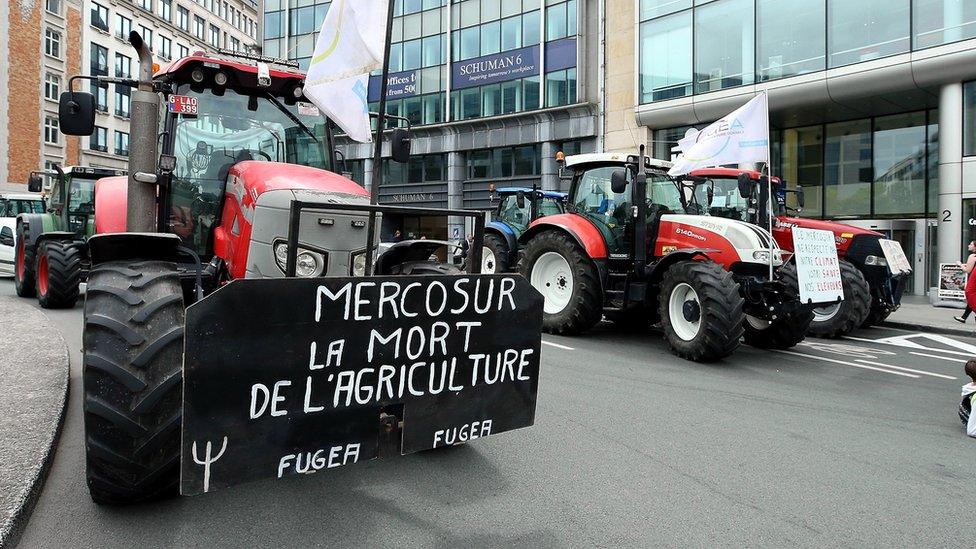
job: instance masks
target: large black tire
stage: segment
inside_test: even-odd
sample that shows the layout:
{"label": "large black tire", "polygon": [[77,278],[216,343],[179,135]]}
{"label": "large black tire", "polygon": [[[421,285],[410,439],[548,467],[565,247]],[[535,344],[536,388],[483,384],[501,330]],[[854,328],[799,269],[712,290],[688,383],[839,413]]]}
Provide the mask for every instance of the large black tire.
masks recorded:
{"label": "large black tire", "polygon": [[865,328],[877,325],[885,321],[892,311],[880,304],[878,299],[872,299],[872,301],[868,315],[861,325],[862,328]]}
{"label": "large black tire", "polygon": [[[744,328],[743,299],[739,293],[739,286],[730,273],[714,262],[706,261],[682,261],[670,267],[664,275],[661,285],[659,303],[661,323],[665,339],[674,354],[685,359],[700,362],[710,362],[729,356],[739,347]],[[679,326],[696,322],[697,326],[693,336],[682,336]],[[697,300],[681,298],[686,284],[693,290]],[[672,297],[681,302],[672,312],[671,307]],[[672,318],[671,312],[678,316]]]}
{"label": "large black tire", "polygon": [[41,307],[48,309],[68,309],[74,307],[79,297],[79,285],[81,281],[82,259],[82,253],[78,246],[68,241],[49,241],[42,242],[38,248],[35,273],[37,298]]}
{"label": "large black tire", "polygon": [[19,221],[16,224],[16,230],[17,246],[15,250],[15,289],[18,296],[28,298],[35,297],[36,293],[35,280],[35,260],[36,250],[28,244],[29,240],[29,229],[25,228]]}
{"label": "large black tire", "polygon": [[107,504],[132,504],[176,495],[178,490],[181,430],[181,403],[184,308],[183,294],[175,264],[161,262],[114,262],[100,265],[91,271],[86,294],[84,318],[84,408],[88,486],[93,501]]}
{"label": "large black tire", "polygon": [[[602,319],[602,289],[597,266],[579,245],[567,235],[558,231],[545,231],[534,236],[525,247],[519,262],[519,271],[546,299],[543,318],[543,330],[551,334],[570,335],[588,331]],[[546,278],[539,266],[539,260],[545,256],[548,260],[556,256],[546,256],[550,253],[560,255],[569,267],[565,272],[561,271]],[[566,303],[562,308],[557,309],[554,301],[549,298],[549,294],[556,295]]]}
{"label": "large black tire", "polygon": [[[507,244],[501,237],[495,234],[485,234],[484,239],[483,264],[483,272],[488,273],[504,273],[510,271],[510,256]],[[494,259],[494,270],[490,268],[489,256],[484,252],[489,249]]]}
{"label": "large black tire", "polygon": [[[806,310],[797,310],[791,313],[783,315],[773,321],[766,322],[761,319],[746,317],[744,339],[745,343],[758,348],[777,349],[789,349],[801,342],[805,337],[814,316],[812,311]],[[788,264],[779,270],[779,278],[790,290],[794,296],[799,296],[797,272],[794,264]]]}
{"label": "large black tire", "polygon": [[815,310],[815,315],[807,334],[822,338],[836,338],[848,334],[861,327],[868,315],[872,298],[870,292],[868,284],[862,273],[853,264],[841,259],[839,263],[843,285],[844,299],[840,304]]}

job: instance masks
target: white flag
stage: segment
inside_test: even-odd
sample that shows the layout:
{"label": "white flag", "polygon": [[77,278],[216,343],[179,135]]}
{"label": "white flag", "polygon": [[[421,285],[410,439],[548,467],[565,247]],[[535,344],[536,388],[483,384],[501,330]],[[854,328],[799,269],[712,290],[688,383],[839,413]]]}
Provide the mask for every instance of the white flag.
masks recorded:
{"label": "white flag", "polygon": [[319,34],[304,86],[304,95],[319,108],[351,138],[357,141],[367,143],[372,141],[368,107],[368,81],[370,72],[382,66],[385,47],[384,41],[389,0],[334,0],[331,4]]}
{"label": "white flag", "polygon": [[688,131],[675,148],[682,153],[676,159],[668,174],[673,176],[685,174],[699,168],[754,162],[767,162],[769,155],[769,131],[767,97],[766,93],[762,92],[746,104],[700,131],[692,129]]}

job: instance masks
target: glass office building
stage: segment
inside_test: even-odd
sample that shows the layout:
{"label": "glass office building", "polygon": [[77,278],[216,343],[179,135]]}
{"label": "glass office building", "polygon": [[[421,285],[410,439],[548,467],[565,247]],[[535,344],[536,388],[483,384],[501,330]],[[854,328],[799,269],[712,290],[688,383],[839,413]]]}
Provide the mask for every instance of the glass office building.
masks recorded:
{"label": "glass office building", "polygon": [[[380,202],[416,206],[489,209],[489,186],[537,186],[548,189],[560,188],[554,157],[557,151],[576,152],[595,150],[598,130],[595,104],[596,73],[587,79],[587,57],[598,50],[594,27],[587,31],[586,22],[596,15],[596,0],[395,0],[386,111],[409,120],[413,136],[413,157],[404,165],[385,159],[380,167],[373,166],[371,146],[341,140],[339,145],[353,178],[369,187],[376,169],[383,169]],[[264,55],[296,60],[306,69],[313,52],[318,31],[331,3],[313,0],[265,0]],[[466,230],[456,218],[449,226],[432,220],[400,219],[384,224],[384,230],[401,229],[405,235],[455,238]],[[381,77],[377,73],[370,78],[369,98],[373,111],[377,110],[381,91]]]}
{"label": "glass office building", "polygon": [[636,14],[626,14],[637,35],[636,117],[654,143],[655,156],[669,158],[673,144],[690,127],[701,127],[731,111],[760,91],[768,91],[772,129],[772,172],[805,189],[806,205],[800,215],[841,221],[881,231],[900,241],[917,270],[910,290],[921,295],[937,282],[938,263],[959,262],[967,242],[976,234],[976,1],[964,0],[639,0]]}

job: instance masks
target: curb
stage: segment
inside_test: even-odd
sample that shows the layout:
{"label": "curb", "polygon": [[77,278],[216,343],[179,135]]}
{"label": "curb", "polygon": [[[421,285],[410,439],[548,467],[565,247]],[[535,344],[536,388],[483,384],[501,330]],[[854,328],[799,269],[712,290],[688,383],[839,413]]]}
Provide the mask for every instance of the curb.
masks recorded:
{"label": "curb", "polygon": [[65,387],[61,409],[50,444],[41,458],[41,464],[35,476],[31,481],[31,486],[21,503],[20,507],[7,525],[0,525],[0,549],[12,548],[16,547],[42,491],[53,462],[56,448],[60,440],[66,414],[70,385],[70,381]]}
{"label": "curb", "polygon": [[976,336],[976,330],[968,330],[961,328],[954,328],[917,324],[913,324],[904,322],[890,321],[886,320],[879,325],[885,327],[929,333],[933,333],[947,335],[952,335],[964,337],[972,337]]}

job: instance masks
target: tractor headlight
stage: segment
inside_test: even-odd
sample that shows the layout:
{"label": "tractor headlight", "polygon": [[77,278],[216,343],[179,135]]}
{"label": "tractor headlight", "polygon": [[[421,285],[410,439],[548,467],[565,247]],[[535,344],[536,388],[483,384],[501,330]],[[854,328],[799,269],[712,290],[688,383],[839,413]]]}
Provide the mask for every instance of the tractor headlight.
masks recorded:
{"label": "tractor headlight", "polygon": [[[322,275],[325,270],[326,260],[324,255],[318,252],[299,247],[296,262],[296,276],[308,278]],[[278,242],[274,246],[275,261],[282,272],[286,272],[288,248],[286,242]]]}
{"label": "tractor headlight", "polygon": [[366,258],[366,253],[364,249],[363,251],[351,254],[350,273],[353,276],[365,276]]}
{"label": "tractor headlight", "polygon": [[865,259],[865,265],[870,266],[887,266],[888,264],[886,258],[880,257],[873,255],[868,255]]}
{"label": "tractor headlight", "polygon": [[763,250],[757,250],[753,252],[753,257],[755,260],[768,263],[770,260],[770,252]]}

